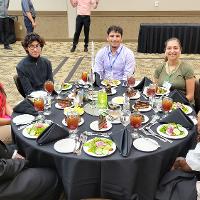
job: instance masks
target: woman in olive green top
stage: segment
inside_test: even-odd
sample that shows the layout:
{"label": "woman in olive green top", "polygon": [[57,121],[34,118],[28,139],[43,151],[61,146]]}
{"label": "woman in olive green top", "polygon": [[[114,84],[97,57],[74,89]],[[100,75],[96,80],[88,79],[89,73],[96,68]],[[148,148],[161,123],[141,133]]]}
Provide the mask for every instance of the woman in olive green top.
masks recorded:
{"label": "woman in olive green top", "polygon": [[180,60],[181,51],[181,47],[180,42],[177,38],[171,38],[165,42],[165,50],[166,62],[155,70],[154,77],[154,81],[160,86],[167,85],[171,85],[171,89],[177,89],[182,91],[186,96],[186,97],[189,101],[193,101],[194,98],[195,80],[194,72],[192,68],[189,64],[184,62]]}

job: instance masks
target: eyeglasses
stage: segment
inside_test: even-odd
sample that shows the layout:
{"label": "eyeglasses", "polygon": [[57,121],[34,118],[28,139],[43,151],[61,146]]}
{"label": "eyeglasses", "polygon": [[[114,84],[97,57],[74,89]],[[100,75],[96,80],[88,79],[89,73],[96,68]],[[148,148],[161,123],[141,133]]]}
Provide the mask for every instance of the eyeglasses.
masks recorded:
{"label": "eyeglasses", "polygon": [[37,50],[41,49],[41,48],[40,44],[36,44],[38,45],[29,45],[28,48],[30,48],[32,50],[37,49]]}

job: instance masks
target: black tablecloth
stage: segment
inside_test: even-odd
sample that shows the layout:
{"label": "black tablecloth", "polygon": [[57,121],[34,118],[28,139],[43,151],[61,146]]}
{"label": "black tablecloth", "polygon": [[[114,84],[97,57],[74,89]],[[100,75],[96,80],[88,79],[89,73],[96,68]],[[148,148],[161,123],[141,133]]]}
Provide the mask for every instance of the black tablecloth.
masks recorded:
{"label": "black tablecloth", "polygon": [[164,45],[166,40],[172,37],[177,37],[181,41],[182,49],[182,53],[193,54],[199,54],[200,52],[200,24],[167,24],[163,23],[165,24],[141,24],[140,27],[138,39],[138,52],[145,53],[163,53],[165,45]]}
{"label": "black tablecloth", "polygon": [[[158,183],[161,177],[167,172],[177,156],[184,155],[191,146],[195,137],[194,130],[189,131],[189,135],[185,138],[180,140],[176,140],[171,144],[157,140],[162,147],[155,151],[146,153],[139,151],[132,147],[130,155],[127,157],[123,157],[119,154],[118,150],[113,154],[107,157],[101,158],[90,157],[83,152],[80,156],[71,153],[69,154],[62,154],[55,151],[52,144],[41,146],[37,145],[35,141],[24,137],[14,124],[12,124],[12,129],[15,135],[17,143],[19,147],[34,164],[41,166],[50,166],[55,167],[62,180],[67,199],[72,200],[78,200],[82,198],[97,197],[101,197],[119,200],[153,200]],[[61,122],[64,117],[63,111],[56,109],[53,105],[52,109],[52,113],[49,118],[59,124],[63,124]],[[95,118],[85,113],[83,116],[85,120],[85,123],[79,127],[79,132],[86,130],[90,130],[89,125]],[[112,127],[111,131],[118,131],[123,128],[121,124],[117,124]],[[119,95],[124,90],[120,86],[116,95]],[[153,114],[153,110],[146,113],[149,117]],[[153,127],[155,131],[157,125]],[[130,103],[134,103],[132,99]]]}

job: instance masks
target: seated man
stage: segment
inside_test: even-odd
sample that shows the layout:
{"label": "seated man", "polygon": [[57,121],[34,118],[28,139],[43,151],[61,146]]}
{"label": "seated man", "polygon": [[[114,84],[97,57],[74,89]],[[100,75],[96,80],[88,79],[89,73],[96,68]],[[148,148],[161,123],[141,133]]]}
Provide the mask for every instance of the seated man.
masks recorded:
{"label": "seated man", "polygon": [[53,81],[52,67],[51,62],[47,59],[41,56],[42,49],[45,43],[44,39],[41,38],[38,34],[34,33],[31,33],[27,34],[22,43],[22,45],[28,55],[23,59],[19,62],[16,68],[17,72],[25,93],[27,95],[34,91],[38,90],[42,90],[44,85],[45,81],[49,80]]}
{"label": "seated man", "polygon": [[3,200],[58,200],[61,192],[60,187],[60,183],[56,173],[52,170],[47,168],[28,168],[28,161],[14,150],[14,151],[3,143],[4,142],[0,141],[0,199]]}
{"label": "seated man", "polygon": [[95,62],[94,71],[98,73],[100,75],[100,79],[107,79],[122,80],[126,80],[128,74],[133,74],[135,70],[135,60],[133,52],[128,48],[123,45],[122,42],[123,29],[121,27],[117,26],[110,26],[107,31],[107,40],[109,44],[101,49],[100,49],[96,55]]}
{"label": "seated man", "polygon": [[155,199],[158,200],[180,200],[178,199],[185,200],[200,200],[200,181],[198,181],[199,177],[200,167],[200,113],[199,111],[198,118],[197,128],[198,134],[198,139],[197,137],[198,142],[194,150],[189,150],[186,156],[186,158],[180,157],[176,158],[176,159],[172,167],[171,171],[166,174],[162,179]]}

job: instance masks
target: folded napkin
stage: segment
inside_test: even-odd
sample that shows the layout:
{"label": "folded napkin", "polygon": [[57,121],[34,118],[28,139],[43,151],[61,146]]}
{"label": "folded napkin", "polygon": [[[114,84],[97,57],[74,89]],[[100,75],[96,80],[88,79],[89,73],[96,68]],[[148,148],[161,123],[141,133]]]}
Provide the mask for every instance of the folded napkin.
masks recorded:
{"label": "folded napkin", "polygon": [[13,111],[18,113],[29,114],[36,116],[38,115],[38,113],[35,109],[33,103],[33,102],[28,99],[26,99],[26,98],[17,105],[13,108]]}
{"label": "folded napkin", "polygon": [[170,93],[168,96],[173,99],[174,102],[178,102],[188,105],[190,104],[185,95],[182,91],[178,90],[174,89],[176,90],[174,90],[171,92]]}
{"label": "folded napkin", "polygon": [[116,132],[111,134],[111,137],[115,143],[121,155],[125,157],[128,156],[129,153],[131,149],[133,140],[130,134],[127,129],[124,129],[123,132],[117,133]]}
{"label": "folded napkin", "polygon": [[100,87],[101,86],[101,82],[100,75],[96,72],[94,72],[95,76],[95,79],[94,86],[96,86]]}
{"label": "folded napkin", "polygon": [[144,77],[138,85],[134,87],[135,89],[142,90],[144,89],[144,87],[148,86],[152,83],[153,83],[149,78],[145,77]]}
{"label": "folded napkin", "polygon": [[180,124],[184,127],[190,129],[192,129],[194,125],[193,121],[179,108],[175,110],[174,110],[168,114],[165,118],[160,120],[159,122],[162,123],[175,123]]}
{"label": "folded napkin", "polygon": [[69,132],[65,129],[63,128],[59,125],[55,123],[53,123],[43,131],[39,136],[36,141],[39,145],[42,145],[53,142],[53,141],[57,141],[57,140],[65,138],[69,136]]}

